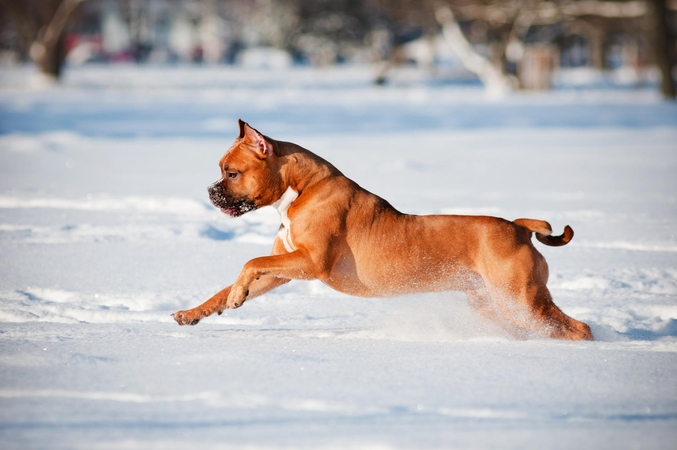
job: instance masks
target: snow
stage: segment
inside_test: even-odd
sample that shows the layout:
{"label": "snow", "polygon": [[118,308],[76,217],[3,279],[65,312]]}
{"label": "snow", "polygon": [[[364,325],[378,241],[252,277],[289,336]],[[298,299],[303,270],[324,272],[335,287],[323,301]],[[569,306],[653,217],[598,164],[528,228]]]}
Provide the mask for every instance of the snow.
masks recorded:
{"label": "snow", "polygon": [[[226,68],[84,66],[67,70],[63,86],[36,91],[28,82],[32,68],[0,68],[0,443],[3,448],[375,448],[673,448],[677,435],[677,204],[677,107],[648,89],[580,89],[488,99],[478,87],[434,83],[405,73],[388,88],[371,87],[369,70],[354,68],[313,70],[294,67],[273,72]],[[550,264],[550,287],[557,304],[567,313],[590,324],[597,340],[581,344],[533,337],[519,342],[472,314],[462,293],[437,293],[385,299],[359,299],[340,294],[317,282],[294,281],[223,315],[210,317],[194,327],[178,327],[169,314],[199,304],[234,280],[246,260],[269,253],[281,216],[271,207],[231,220],[209,205],[206,188],[219,177],[218,161],[237,134],[238,116],[273,138],[294,141],[328,159],[347,175],[405,212],[482,214],[547,219],[558,234],[567,223],[577,232],[571,244],[557,249],[536,244]]]}

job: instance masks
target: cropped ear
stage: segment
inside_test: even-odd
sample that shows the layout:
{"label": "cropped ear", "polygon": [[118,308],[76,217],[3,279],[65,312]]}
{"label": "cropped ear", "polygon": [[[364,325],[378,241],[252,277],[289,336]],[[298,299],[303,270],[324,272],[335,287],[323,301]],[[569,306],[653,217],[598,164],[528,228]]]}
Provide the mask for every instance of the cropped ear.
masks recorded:
{"label": "cropped ear", "polygon": [[238,122],[240,129],[240,139],[244,139],[244,142],[250,146],[257,154],[261,158],[265,158],[271,156],[273,153],[273,145],[264,138],[258,131],[251,127],[246,123],[239,119]]}
{"label": "cropped ear", "polygon": [[247,124],[245,122],[238,118],[239,134],[238,139],[242,139],[244,137],[245,133],[245,128],[243,127]]}

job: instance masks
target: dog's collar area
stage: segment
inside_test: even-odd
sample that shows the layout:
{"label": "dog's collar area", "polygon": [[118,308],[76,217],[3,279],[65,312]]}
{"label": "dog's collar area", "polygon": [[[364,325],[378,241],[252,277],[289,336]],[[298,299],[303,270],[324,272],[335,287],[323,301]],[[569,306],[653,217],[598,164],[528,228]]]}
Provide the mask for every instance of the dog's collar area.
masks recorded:
{"label": "dog's collar area", "polygon": [[280,199],[272,205],[277,209],[280,215],[282,226],[278,232],[278,236],[281,240],[285,248],[289,252],[295,251],[295,247],[291,239],[290,220],[287,214],[287,210],[293,202],[298,197],[298,193],[289,186]]}
{"label": "dog's collar area", "polygon": [[[279,200],[272,205],[273,207],[277,209],[279,213],[282,218],[286,218],[286,214],[288,209],[293,202],[298,196],[298,193],[290,187],[288,187]],[[283,226],[284,224],[285,221],[283,220]]]}

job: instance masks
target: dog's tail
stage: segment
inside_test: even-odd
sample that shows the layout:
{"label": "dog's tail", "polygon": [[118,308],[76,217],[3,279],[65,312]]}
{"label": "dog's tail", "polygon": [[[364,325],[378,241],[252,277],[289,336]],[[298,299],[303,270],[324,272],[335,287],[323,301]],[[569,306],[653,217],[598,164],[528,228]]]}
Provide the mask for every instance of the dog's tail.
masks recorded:
{"label": "dog's tail", "polygon": [[530,231],[536,233],[536,238],[542,243],[549,246],[561,246],[565,245],[571,241],[574,235],[573,229],[568,225],[565,226],[563,234],[558,236],[552,236],[552,229],[550,224],[546,221],[531,219],[521,218],[513,221],[513,223]]}

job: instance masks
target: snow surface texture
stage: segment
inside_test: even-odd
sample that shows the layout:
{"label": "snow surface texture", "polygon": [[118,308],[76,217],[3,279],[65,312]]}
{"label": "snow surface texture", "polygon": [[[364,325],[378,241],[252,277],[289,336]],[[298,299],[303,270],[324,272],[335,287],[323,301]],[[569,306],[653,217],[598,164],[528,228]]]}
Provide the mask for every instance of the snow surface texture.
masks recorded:
{"label": "snow surface texture", "polygon": [[[370,71],[353,69],[260,71],[225,69],[92,67],[69,69],[62,87],[36,92],[24,86],[31,69],[0,69],[0,447],[5,448],[423,448],[674,448],[677,435],[677,107],[647,90],[566,90],[545,94],[521,94],[498,100],[487,100],[480,88],[436,85],[415,79],[383,89],[370,86]],[[385,299],[359,299],[342,295],[317,282],[293,282],[233,311],[205,319],[197,327],[178,327],[169,313],[197,305],[234,280],[246,260],[268,253],[280,221],[272,207],[229,220],[209,205],[205,188],[219,177],[218,161],[237,133],[238,116],[273,138],[294,141],[328,159],[351,178],[408,213],[463,213],[546,219],[558,234],[569,223],[577,234],[567,247],[551,248],[536,244],[550,264],[550,286],[557,304],[567,313],[590,324],[598,341],[575,344],[538,338],[518,342],[472,314],[462,293],[441,293]]]}

